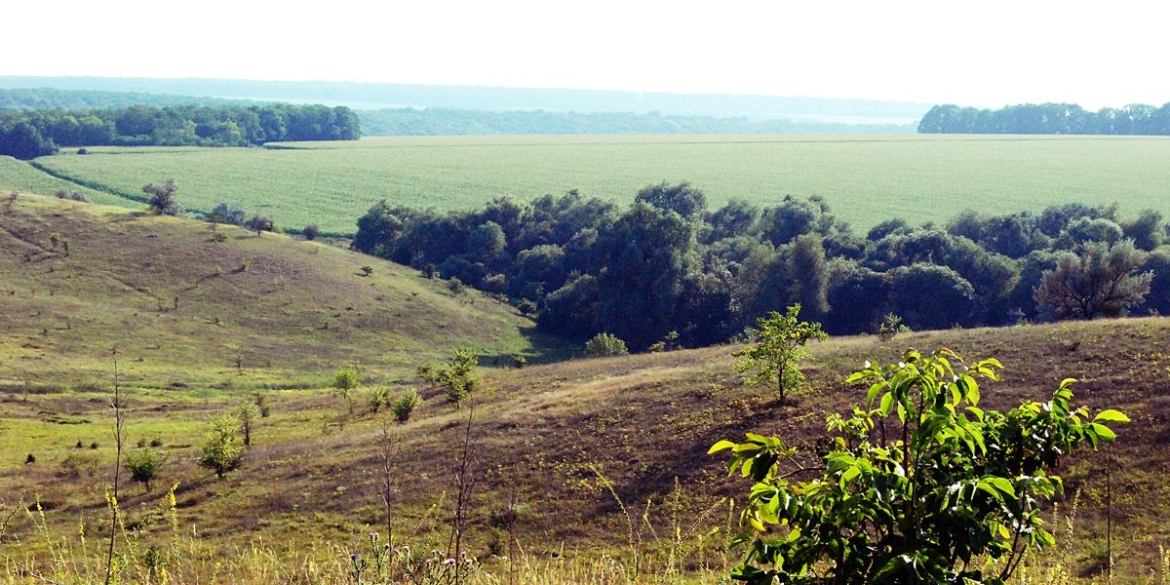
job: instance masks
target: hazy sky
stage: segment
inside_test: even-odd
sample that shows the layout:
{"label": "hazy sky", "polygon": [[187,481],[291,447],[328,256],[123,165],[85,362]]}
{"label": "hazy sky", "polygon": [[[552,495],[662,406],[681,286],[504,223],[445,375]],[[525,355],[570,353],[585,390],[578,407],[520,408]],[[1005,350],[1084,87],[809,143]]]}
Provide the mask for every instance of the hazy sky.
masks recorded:
{"label": "hazy sky", "polygon": [[5,47],[0,75],[187,77],[543,87],[885,99],[997,107],[1015,102],[1072,101],[1093,109],[1139,102],[1159,105],[1170,101],[1170,79],[1160,61],[1167,51],[1166,10],[1157,2],[1124,0],[1090,3],[1021,0],[968,2],[926,1],[687,1],[595,0],[572,2],[514,0],[318,1],[198,0],[14,0],[3,7]]}

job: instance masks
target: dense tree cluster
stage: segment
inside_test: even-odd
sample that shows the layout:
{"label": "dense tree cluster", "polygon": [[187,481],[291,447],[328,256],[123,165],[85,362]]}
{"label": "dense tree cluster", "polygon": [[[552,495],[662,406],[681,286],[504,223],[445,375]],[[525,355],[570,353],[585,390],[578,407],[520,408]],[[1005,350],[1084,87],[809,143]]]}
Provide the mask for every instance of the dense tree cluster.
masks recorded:
{"label": "dense tree cluster", "polygon": [[1170,278],[1170,248],[1161,247],[1168,236],[1160,214],[1148,210],[1132,221],[1120,220],[1116,206],[1099,207],[1071,204],[999,216],[965,212],[944,227],[913,227],[897,219],[881,223],[861,237],[833,215],[824,199],[787,197],[773,208],[735,200],[720,209],[709,211],[704,193],[686,183],[645,187],[628,209],[572,191],[562,196],[546,195],[528,204],[502,197],[475,211],[442,214],[380,202],[359,219],[354,248],[507,297],[536,318],[543,330],[584,340],[604,331],[625,340],[633,351],[642,350],[676,332],[680,345],[697,346],[726,341],[771,312],[799,303],[805,319],[821,322],[830,334],[875,332],[883,317],[893,312],[911,329],[1008,324],[1024,320],[1093,315],[1068,315],[1037,295],[1042,281],[1062,267],[1093,267],[1099,262],[1071,263],[1066,259],[1098,252],[1154,286],[1150,296],[1141,282],[1119,284],[1134,295],[1114,301],[1096,316],[1150,310],[1170,313],[1170,289],[1156,285]]}
{"label": "dense tree cluster", "polygon": [[1058,103],[1010,105],[998,110],[982,109],[952,105],[936,105],[924,116],[918,126],[918,133],[1009,134],[1076,134],[1099,135],[1170,135],[1170,102],[1160,107],[1142,104],[1133,104],[1120,108],[1102,108],[1096,112],[1088,111],[1076,104]]}
{"label": "dense tree cluster", "polygon": [[121,109],[69,111],[61,109],[0,112],[0,154],[27,159],[54,153],[60,147],[111,145],[132,146],[156,145],[175,146],[244,146],[276,141],[354,140],[361,136],[359,120],[353,111],[344,107],[331,108],[318,105],[300,106],[278,104],[261,106],[177,106],[157,107],[137,105]]}

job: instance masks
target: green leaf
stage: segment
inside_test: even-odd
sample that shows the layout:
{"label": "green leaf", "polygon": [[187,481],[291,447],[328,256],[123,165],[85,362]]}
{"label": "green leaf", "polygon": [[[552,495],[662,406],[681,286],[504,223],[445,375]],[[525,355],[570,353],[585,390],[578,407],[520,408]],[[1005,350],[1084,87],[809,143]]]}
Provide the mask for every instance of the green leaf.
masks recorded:
{"label": "green leaf", "polygon": [[1102,422],[1130,423],[1130,419],[1124,414],[1119,411],[1112,409],[1101,411],[1093,420],[1093,423]]}
{"label": "green leaf", "polygon": [[982,479],[992,485],[1001,492],[1013,498],[1017,497],[1015,491],[1010,481],[1006,478],[993,476]]}
{"label": "green leaf", "polygon": [[709,449],[707,453],[708,455],[716,453],[728,449],[733,449],[736,445],[735,443],[727,440],[721,440],[716,443]]}
{"label": "green leaf", "polygon": [[887,418],[890,414],[894,401],[894,397],[892,393],[887,393],[882,397],[879,409],[880,415]]}
{"label": "green leaf", "polygon": [[1102,440],[1107,441],[1111,441],[1115,440],[1117,436],[1116,433],[1106,426],[1093,422],[1088,425],[1091,430]]}

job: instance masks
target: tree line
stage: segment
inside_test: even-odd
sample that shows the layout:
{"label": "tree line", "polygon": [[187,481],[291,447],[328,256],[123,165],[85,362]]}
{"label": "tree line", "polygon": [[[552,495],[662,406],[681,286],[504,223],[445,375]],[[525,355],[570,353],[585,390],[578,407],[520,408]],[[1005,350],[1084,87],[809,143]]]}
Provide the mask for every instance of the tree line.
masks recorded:
{"label": "tree line", "polygon": [[373,136],[538,134],[665,134],[688,133],[753,134],[766,133],[823,133],[834,132],[875,133],[912,132],[914,126],[876,123],[864,124],[845,124],[804,120],[747,118],[624,112],[561,112],[541,110],[502,110],[496,111],[438,108],[395,108],[358,111],[365,134]]}
{"label": "tree line", "polygon": [[1011,105],[997,110],[949,105],[936,105],[924,115],[918,126],[918,133],[1011,134],[1070,134],[1093,135],[1170,135],[1170,103],[1158,107],[1142,104],[1133,104],[1120,108],[1103,108],[1095,112],[1086,110],[1079,105],[1063,103]]}
{"label": "tree line", "polygon": [[[1036,213],[1025,211],[1000,216],[967,211],[943,226],[911,226],[899,219],[884,221],[861,236],[834,215],[824,199],[786,197],[778,206],[764,207],[739,199],[712,211],[702,191],[688,184],[662,184],[644,187],[628,208],[574,191],[558,196],[546,195],[527,204],[500,197],[479,210],[444,213],[378,202],[360,219],[352,247],[511,299],[547,332],[585,340],[603,331],[621,338],[636,352],[666,340],[682,346],[701,346],[730,340],[769,312],[800,303],[807,319],[818,321],[832,334],[875,332],[889,313],[913,329],[1009,324],[1021,321],[1122,315],[1133,311],[1170,313],[1170,248],[1161,214],[1146,210],[1133,220],[1120,219],[1117,206],[1058,205]],[[1095,288],[1103,283],[1113,286],[1109,295]]]}
{"label": "tree line", "polygon": [[55,153],[61,147],[114,146],[247,146],[279,141],[356,140],[362,135],[358,116],[349,108],[308,105],[274,104],[259,106],[204,106],[182,105],[160,107],[139,105],[117,109],[83,110],[48,109],[12,111],[0,111],[0,154],[26,160]]}

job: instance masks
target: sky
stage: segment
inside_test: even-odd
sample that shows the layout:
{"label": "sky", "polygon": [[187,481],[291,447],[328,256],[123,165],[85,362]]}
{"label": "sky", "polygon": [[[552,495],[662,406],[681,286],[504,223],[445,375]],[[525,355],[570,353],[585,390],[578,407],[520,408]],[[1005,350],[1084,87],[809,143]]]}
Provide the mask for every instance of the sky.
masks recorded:
{"label": "sky", "polygon": [[1026,102],[1074,102],[1091,109],[1170,102],[1170,79],[1159,59],[1167,50],[1164,24],[1170,8],[1148,0],[1099,2],[1028,0],[966,2],[928,1],[705,1],[591,0],[587,2],[439,0],[304,0],[300,2],[257,0],[17,0],[4,6],[6,56],[0,62],[0,75],[211,78],[592,89],[682,93],[739,94],[872,99],[994,107]]}

